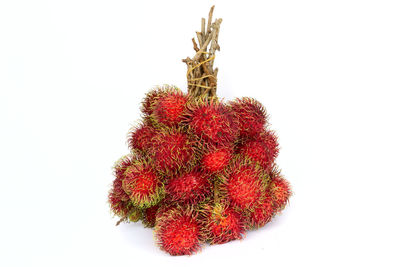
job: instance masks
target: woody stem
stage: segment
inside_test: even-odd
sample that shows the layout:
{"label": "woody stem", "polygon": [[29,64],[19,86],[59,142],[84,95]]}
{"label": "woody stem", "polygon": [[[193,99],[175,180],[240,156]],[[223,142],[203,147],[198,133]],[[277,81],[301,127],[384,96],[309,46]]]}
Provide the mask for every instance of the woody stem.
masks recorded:
{"label": "woody stem", "polygon": [[215,58],[215,52],[220,50],[218,43],[218,38],[220,26],[222,19],[216,19],[213,23],[212,20],[214,6],[212,6],[210,10],[206,28],[206,20],[202,17],[201,24],[201,32],[196,32],[197,42],[193,37],[192,40],[194,49],[196,53],[192,59],[188,57],[182,61],[187,64],[187,70],[188,93],[195,97],[205,96],[211,98],[216,97],[217,81],[218,68],[214,68],[213,65]]}

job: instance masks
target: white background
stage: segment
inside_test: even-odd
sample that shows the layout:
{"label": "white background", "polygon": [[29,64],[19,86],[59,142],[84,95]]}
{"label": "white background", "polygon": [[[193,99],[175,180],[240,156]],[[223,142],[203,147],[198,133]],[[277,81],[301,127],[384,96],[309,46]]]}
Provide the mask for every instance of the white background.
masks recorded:
{"label": "white background", "polygon": [[[400,231],[399,208],[399,173],[400,2],[379,0],[291,1],[102,1],[98,0],[40,1],[4,1],[0,2],[0,188],[0,266],[367,266],[399,266]],[[193,55],[191,39],[200,27],[200,18],[207,15],[211,4],[216,4],[215,15],[223,18],[220,37],[221,50],[215,64],[220,68],[218,94],[226,99],[243,96],[253,96],[265,105],[270,115],[270,121],[280,138],[281,152],[278,160],[284,174],[293,185],[294,195],[287,209],[261,230],[250,232],[244,240],[206,248],[194,256],[172,257],[156,248],[151,229],[144,229],[140,223],[115,227],[116,218],[112,218],[107,205],[107,194],[113,179],[111,167],[118,158],[128,152],[125,140],[127,130],[140,119],[139,104],[146,91],[155,85],[174,84],[186,90],[186,66],[180,59]]]}

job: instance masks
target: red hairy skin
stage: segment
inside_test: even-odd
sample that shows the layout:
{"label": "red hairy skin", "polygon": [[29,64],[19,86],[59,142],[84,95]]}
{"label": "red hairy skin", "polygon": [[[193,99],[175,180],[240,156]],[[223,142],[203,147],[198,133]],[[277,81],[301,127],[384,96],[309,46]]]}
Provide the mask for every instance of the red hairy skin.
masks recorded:
{"label": "red hairy skin", "polygon": [[237,99],[234,101],[230,102],[233,112],[235,116],[239,123],[240,135],[248,137],[249,136],[253,136],[258,134],[262,132],[265,125],[267,121],[267,117],[265,109],[260,102],[252,98],[246,98]]}
{"label": "red hairy skin", "polygon": [[262,227],[268,223],[272,218],[274,215],[274,210],[271,197],[267,196],[266,196],[259,205],[254,208],[254,210],[248,212],[247,216],[246,217],[246,223],[247,229],[256,229]]}
{"label": "red hairy skin", "polygon": [[201,163],[204,170],[210,173],[217,173],[223,170],[229,163],[233,156],[233,151],[231,148],[227,147],[222,147],[224,148],[215,148],[205,152],[203,156],[202,155]]}
{"label": "red hairy skin", "polygon": [[188,205],[178,205],[178,203],[173,203],[165,201],[164,200],[161,204],[160,202],[159,208],[157,211],[155,219],[155,221],[159,220],[159,218],[163,217],[166,213],[170,211],[170,210],[179,209],[183,207],[188,207]]}
{"label": "red hairy skin", "polygon": [[238,152],[243,155],[255,162],[258,163],[268,172],[271,170],[274,161],[278,155],[279,149],[276,135],[271,131],[264,131],[263,133],[254,138],[249,138],[239,147]]}
{"label": "red hairy skin", "polygon": [[198,170],[193,170],[191,172],[174,176],[168,182],[165,187],[166,195],[166,199],[170,202],[180,202],[188,204],[195,204],[203,200],[211,195],[211,191],[212,187],[208,176]]}
{"label": "red hairy skin", "polygon": [[159,203],[158,205],[153,206],[143,210],[143,219],[142,221],[145,226],[145,227],[152,228],[155,226],[156,216],[157,213],[160,207]]}
{"label": "red hairy skin", "polygon": [[240,209],[251,209],[257,206],[262,200],[264,196],[263,192],[265,192],[267,175],[262,168],[245,158],[237,157],[231,164],[225,172],[220,177],[222,182],[220,188],[222,193],[230,202],[234,206]]}
{"label": "red hairy skin", "polygon": [[131,164],[134,159],[133,155],[128,155],[123,157],[115,164],[114,169],[115,180],[113,181],[113,185],[111,190],[110,190],[108,198],[111,209],[114,214],[121,217],[125,217],[128,213],[130,209],[130,200],[129,196],[123,189],[122,185],[122,181],[124,177],[124,173]]}
{"label": "red hairy skin", "polygon": [[271,181],[268,187],[268,191],[270,196],[271,196],[273,208],[274,208],[275,212],[278,212],[284,209],[288,202],[290,197],[292,194],[290,185],[288,181],[282,177],[279,171],[275,169],[274,169],[270,175],[271,177]]}
{"label": "red hairy skin", "polygon": [[165,95],[167,89],[162,87],[158,87],[160,88],[156,88],[147,93],[143,101],[142,102],[141,111],[146,115],[150,115],[153,113],[156,102],[157,104],[158,99]]}
{"label": "red hairy skin", "polygon": [[212,244],[222,244],[237,239],[241,239],[245,232],[245,229],[242,215],[226,204],[222,203],[218,203],[212,206],[208,205],[204,208],[206,221],[204,229],[205,234],[208,241]]}
{"label": "red hairy skin", "polygon": [[158,123],[169,127],[178,125],[178,123],[182,121],[184,113],[186,109],[186,105],[188,101],[188,96],[184,94],[180,91],[176,89],[171,89],[166,91],[164,95],[159,98],[154,106],[154,110],[153,115],[155,119]]}
{"label": "red hairy skin", "polygon": [[131,151],[137,150],[143,152],[147,151],[152,145],[151,139],[155,136],[156,132],[156,131],[149,123],[145,123],[136,128],[132,129],[128,136],[128,145]]}
{"label": "red hairy skin", "polygon": [[213,144],[220,145],[228,145],[232,143],[238,135],[237,124],[229,107],[213,99],[211,100],[198,100],[191,102],[188,106],[188,110],[185,116],[185,122],[192,128],[194,132],[200,139]]}
{"label": "red hairy skin", "polygon": [[129,200],[127,201],[122,200],[116,193],[115,195],[112,191],[109,193],[108,200],[110,205],[111,211],[112,211],[114,215],[116,215],[120,217],[124,217],[127,216],[130,210],[130,208],[131,204]]}
{"label": "red hairy skin", "polygon": [[186,134],[183,130],[179,129],[163,129],[157,134],[156,134],[152,140],[153,145],[150,152],[157,170],[163,173],[171,174],[176,173],[183,169],[187,168],[194,160],[194,142],[190,136]]}
{"label": "red hairy skin", "polygon": [[155,234],[157,242],[161,249],[172,255],[190,255],[198,251],[201,247],[202,240],[204,239],[201,232],[202,226],[195,213],[189,208],[172,208],[161,214],[163,215],[157,217],[155,229]]}
{"label": "red hairy skin", "polygon": [[124,190],[129,196],[133,204],[140,208],[146,208],[152,206],[156,204],[163,198],[164,188],[157,174],[152,167],[147,161],[143,159],[139,159],[134,161],[126,170],[124,173],[124,178],[122,182],[122,186]]}

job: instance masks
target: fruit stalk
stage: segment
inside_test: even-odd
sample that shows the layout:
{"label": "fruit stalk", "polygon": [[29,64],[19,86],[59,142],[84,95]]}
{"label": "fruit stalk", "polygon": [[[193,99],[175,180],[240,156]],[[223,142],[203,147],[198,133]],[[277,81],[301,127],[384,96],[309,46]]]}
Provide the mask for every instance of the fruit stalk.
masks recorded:
{"label": "fruit stalk", "polygon": [[219,30],[222,19],[216,19],[213,23],[212,20],[214,6],[212,6],[209,13],[207,25],[206,24],[206,20],[202,17],[201,24],[201,31],[196,33],[197,39],[197,43],[194,37],[193,39],[192,37],[193,47],[196,52],[193,58],[188,58],[181,60],[187,64],[187,73],[188,91],[191,96],[196,97],[203,97],[212,98],[216,97],[217,81],[218,68],[214,68],[213,66],[215,58],[215,52],[220,50],[220,47],[218,43]]}

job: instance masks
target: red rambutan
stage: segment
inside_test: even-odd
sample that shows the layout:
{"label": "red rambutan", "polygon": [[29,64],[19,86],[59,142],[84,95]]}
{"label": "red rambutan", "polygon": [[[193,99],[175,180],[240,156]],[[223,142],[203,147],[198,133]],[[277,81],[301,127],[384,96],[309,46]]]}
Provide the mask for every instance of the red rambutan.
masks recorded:
{"label": "red rambutan", "polygon": [[220,148],[214,148],[207,150],[206,151],[202,157],[201,162],[202,166],[204,170],[210,173],[216,173],[222,171],[229,163],[233,156],[233,151],[231,148],[227,147],[224,147]]}
{"label": "red rambutan", "polygon": [[256,100],[252,98],[245,97],[231,102],[230,103],[235,116],[239,123],[240,135],[243,136],[253,136],[261,133],[267,121],[267,117],[265,109],[261,103]]}
{"label": "red rambutan", "polygon": [[243,144],[239,146],[238,152],[243,155],[255,162],[258,163],[268,172],[272,169],[273,163],[279,152],[279,149],[276,135],[271,131],[265,131],[254,138],[248,138]]}
{"label": "red rambutan", "polygon": [[222,195],[228,199],[232,205],[240,209],[252,209],[261,203],[266,187],[267,175],[262,168],[246,158],[241,157],[237,157],[228,167],[223,174],[219,176],[221,179],[221,183],[220,187]]}
{"label": "red rambutan", "polygon": [[113,182],[113,185],[109,193],[108,199],[112,212],[116,215],[121,217],[125,217],[128,213],[130,209],[130,200],[129,196],[123,189],[122,185],[122,181],[124,178],[124,173],[128,167],[132,164],[133,156],[131,155],[127,155],[118,160],[114,166],[114,174],[116,178]]}
{"label": "red rambutan", "polygon": [[199,250],[201,246],[200,246],[204,238],[201,231],[202,227],[201,223],[197,218],[197,216],[190,207],[184,208],[178,207],[169,209],[161,214],[160,216],[157,216],[155,230],[155,234],[157,242],[162,249],[172,255],[190,255]]}
{"label": "red rambutan", "polygon": [[160,203],[159,208],[156,213],[155,215],[155,219],[157,222],[158,218],[159,218],[165,215],[166,213],[167,212],[174,209],[180,209],[185,206],[186,207],[190,207],[187,205],[181,205],[177,203],[173,203],[165,201],[164,201]]}
{"label": "red rambutan", "polygon": [[165,186],[166,198],[169,202],[178,202],[194,204],[198,203],[199,201],[203,201],[206,197],[210,196],[212,187],[208,176],[198,170],[193,170],[187,173],[177,175],[173,177],[169,180]]}
{"label": "red rambutan", "polygon": [[291,195],[292,194],[291,189],[289,182],[286,179],[285,180],[277,169],[273,169],[273,170],[270,175],[271,176],[271,180],[269,185],[268,188],[269,195],[271,196],[272,204],[275,211],[276,212],[283,210],[288,202]]}
{"label": "red rambutan", "polygon": [[269,222],[272,218],[274,214],[274,211],[272,201],[270,197],[266,196],[267,197],[263,198],[260,204],[254,208],[254,210],[248,212],[246,218],[246,225],[248,229],[254,228],[258,228],[262,227]]}
{"label": "red rambutan", "polygon": [[204,230],[206,238],[211,244],[222,244],[233,240],[240,239],[245,232],[242,215],[229,206],[225,203],[217,203],[212,206],[208,205],[204,207],[205,215],[205,223]]}
{"label": "red rambutan", "polygon": [[179,89],[175,88],[167,88],[162,96],[158,98],[154,106],[154,110],[152,114],[154,117],[156,122],[160,123],[167,126],[176,126],[183,119],[183,115],[185,111],[188,100],[188,96],[182,93]]}
{"label": "red rambutan", "polygon": [[160,87],[152,90],[147,93],[143,101],[142,102],[141,111],[146,115],[150,115],[153,113],[155,105],[160,97],[164,96],[166,92],[165,88],[161,87]]}
{"label": "red rambutan", "polygon": [[152,146],[151,140],[154,136],[156,132],[156,130],[148,123],[144,123],[139,126],[134,128],[129,132],[128,137],[128,145],[131,150],[138,150],[142,152],[144,152]]}
{"label": "red rambutan", "polygon": [[214,99],[207,100],[203,99],[197,100],[192,101],[188,106],[187,112],[185,115],[185,122],[192,128],[194,132],[200,139],[213,144],[222,145],[232,144],[238,134],[237,125],[230,108]]}
{"label": "red rambutan", "polygon": [[194,142],[190,136],[186,134],[183,130],[179,129],[169,128],[163,128],[154,136],[152,140],[153,144],[151,148],[151,155],[154,161],[157,170],[163,173],[175,173],[193,163],[194,158]]}
{"label": "red rambutan", "polygon": [[164,187],[159,178],[156,172],[152,167],[147,160],[141,158],[137,158],[126,170],[124,173],[124,178],[122,182],[122,186],[124,190],[129,196],[133,204],[138,207],[142,208],[146,208],[154,205],[158,203],[163,197],[164,191]]}
{"label": "red rambutan", "polygon": [[111,191],[109,194],[108,199],[110,206],[111,210],[116,216],[123,217],[127,216],[130,210],[131,204],[132,203],[128,200],[122,200],[120,196],[116,194],[111,190]]}

